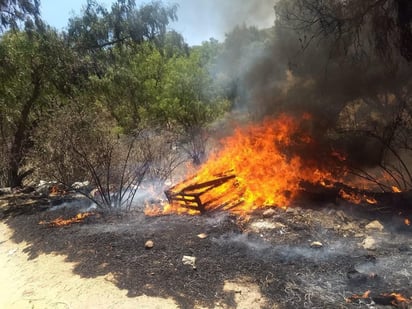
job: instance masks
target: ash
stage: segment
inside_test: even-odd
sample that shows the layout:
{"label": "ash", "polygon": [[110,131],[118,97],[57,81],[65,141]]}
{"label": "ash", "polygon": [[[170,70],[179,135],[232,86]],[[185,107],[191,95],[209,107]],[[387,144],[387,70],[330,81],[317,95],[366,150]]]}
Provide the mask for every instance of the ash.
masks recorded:
{"label": "ash", "polygon": [[[2,219],[14,230],[13,240],[28,242],[27,251],[32,260],[42,253],[55,253],[67,256],[67,261],[77,263],[74,272],[82,277],[110,276],[117,288],[127,290],[128,297],[143,295],[171,298],[182,308],[237,308],[240,295],[247,297],[248,290],[226,290],[234,282],[246,282],[257,287],[260,300],[256,308],[391,308],[391,303],[380,304],[372,299],[347,302],[348,297],[370,290],[373,295],[396,292],[408,298],[412,296],[412,246],[410,242],[412,227],[405,224],[404,219],[412,215],[409,209],[394,209],[391,205],[367,206],[341,202],[321,205],[300,204],[285,210],[274,208],[270,216],[264,215],[264,211],[256,211],[246,219],[227,213],[217,212],[200,216],[178,216],[146,217],[138,207],[127,213],[104,213],[89,220],[63,228],[47,227],[38,223],[43,220],[51,220],[65,214],[71,204],[54,207],[52,211],[44,211],[44,205],[27,212],[9,210],[3,213]],[[196,267],[191,267],[182,263],[183,256],[195,257]],[[370,228],[369,222],[379,221],[384,229]],[[366,238],[373,239],[373,246],[365,246]],[[153,247],[149,249],[144,246],[149,239],[153,242]]]}

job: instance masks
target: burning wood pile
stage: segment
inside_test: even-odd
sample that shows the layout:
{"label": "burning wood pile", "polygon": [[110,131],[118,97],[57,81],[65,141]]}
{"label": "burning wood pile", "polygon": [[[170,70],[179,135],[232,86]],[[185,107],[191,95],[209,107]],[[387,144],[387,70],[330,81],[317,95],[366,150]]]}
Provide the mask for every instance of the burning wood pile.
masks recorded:
{"label": "burning wood pile", "polygon": [[215,210],[228,210],[235,213],[244,214],[249,213],[258,208],[275,206],[285,208],[305,189],[301,184],[307,184],[327,190],[332,188],[336,198],[341,198],[356,204],[364,203],[376,204],[377,200],[369,194],[365,194],[366,190],[354,189],[357,184],[350,184],[346,185],[343,179],[347,173],[343,164],[344,156],[337,156],[335,149],[328,155],[322,152],[322,159],[313,160],[313,157],[304,154],[317,151],[317,145],[313,138],[303,128],[311,116],[305,115],[300,119],[284,115],[275,119],[267,120],[261,124],[238,128],[233,134],[222,141],[223,148],[210,156],[209,160],[187,179],[165,191],[169,203],[162,208],[146,208],[146,214],[151,215],[174,213],[182,213],[197,214]]}
{"label": "burning wood pile", "polygon": [[165,191],[165,194],[170,204],[177,204],[192,210],[202,213],[206,212],[207,210],[226,209],[230,209],[237,206],[243,202],[240,198],[236,198],[233,200],[227,200],[226,196],[228,190],[237,190],[238,185],[235,175],[227,174],[228,175],[223,174],[215,176],[217,178],[201,183],[191,183],[191,179],[185,181]]}

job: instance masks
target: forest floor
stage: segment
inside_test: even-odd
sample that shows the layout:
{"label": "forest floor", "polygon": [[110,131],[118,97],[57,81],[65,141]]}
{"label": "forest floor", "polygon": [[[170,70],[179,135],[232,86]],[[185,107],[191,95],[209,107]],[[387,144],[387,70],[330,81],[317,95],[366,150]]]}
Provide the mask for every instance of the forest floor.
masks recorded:
{"label": "forest floor", "polygon": [[[412,302],[412,227],[407,219],[412,219],[410,200],[402,198],[391,199],[375,205],[354,205],[338,199],[332,202],[300,200],[287,210],[273,208],[256,211],[246,219],[222,212],[196,216],[173,215],[147,218],[140,209],[120,214],[95,214],[79,222],[61,228],[47,224],[60,217],[71,218],[84,209],[84,202],[74,200],[54,206],[59,201],[35,197],[29,194],[0,195],[0,308],[373,308],[410,307]],[[148,239],[154,243],[151,249],[144,247]],[[392,292],[402,294],[406,299],[395,298]]]}

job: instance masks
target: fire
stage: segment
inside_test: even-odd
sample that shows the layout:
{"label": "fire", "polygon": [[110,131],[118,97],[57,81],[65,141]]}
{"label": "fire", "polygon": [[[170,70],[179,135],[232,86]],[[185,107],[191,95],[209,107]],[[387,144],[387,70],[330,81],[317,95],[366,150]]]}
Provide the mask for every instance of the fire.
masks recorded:
{"label": "fire", "polygon": [[70,225],[74,223],[79,223],[83,221],[86,218],[93,215],[95,214],[90,212],[85,212],[83,213],[79,213],[75,216],[71,218],[67,219],[63,219],[62,217],[59,217],[51,221],[40,221],[39,224],[44,225],[48,225],[54,227],[59,227],[66,226]]}
{"label": "fire", "polygon": [[340,197],[354,204],[359,204],[363,202],[365,202],[369,204],[377,204],[377,200],[374,198],[370,196],[363,194],[352,192],[349,193],[342,189],[339,192]]}
{"label": "fire", "polygon": [[382,296],[391,298],[392,299],[391,304],[397,307],[398,307],[398,305],[402,303],[407,304],[411,304],[412,302],[412,300],[407,298],[401,294],[400,293],[396,293],[392,292],[394,293],[385,293],[381,294]]}
{"label": "fire", "polygon": [[[313,137],[302,131],[302,126],[309,117],[305,114],[300,120],[286,115],[282,115],[275,119],[267,119],[261,124],[236,129],[233,135],[222,140],[223,149],[212,155],[191,180],[192,184],[207,182],[226,172],[235,175],[235,179],[226,182],[218,187],[206,192],[202,196],[205,200],[214,202],[206,204],[206,210],[212,210],[218,206],[224,209],[229,209],[234,212],[244,214],[250,212],[259,207],[272,206],[287,207],[299,191],[302,181],[313,183],[318,183],[333,179],[331,172],[324,170],[303,157],[296,154],[293,150],[297,148],[302,149],[314,147]],[[181,203],[171,203],[164,208],[163,213],[199,213],[194,210],[182,207]],[[183,190],[188,183],[183,183],[174,187],[175,191]],[[231,201],[228,206],[222,205],[219,196],[224,196],[224,201]],[[159,214],[155,209],[147,209],[146,214]]]}
{"label": "fire", "polygon": [[396,193],[401,193],[402,192],[397,186],[393,186],[391,187],[393,192]]}
{"label": "fire", "polygon": [[411,222],[409,218],[405,218],[404,223],[406,224],[404,225],[410,226],[411,224]]}
{"label": "fire", "polygon": [[66,192],[62,186],[57,184],[56,184],[52,186],[49,191],[49,196],[56,196],[65,195],[66,193]]}
{"label": "fire", "polygon": [[362,294],[355,294],[347,298],[346,297],[346,301],[347,303],[354,302],[355,300],[364,299],[368,299],[370,296],[371,291],[369,290],[368,290]]}
{"label": "fire", "polygon": [[402,295],[403,294],[393,292],[391,293],[381,293],[379,296],[375,297],[371,297],[371,291],[369,290],[362,294],[355,294],[347,298],[346,297],[346,302],[353,302],[357,300],[371,298],[375,300],[375,302],[385,304],[390,302],[393,306],[398,307],[400,307],[400,304],[405,304],[407,305],[412,303],[412,299],[409,299]]}

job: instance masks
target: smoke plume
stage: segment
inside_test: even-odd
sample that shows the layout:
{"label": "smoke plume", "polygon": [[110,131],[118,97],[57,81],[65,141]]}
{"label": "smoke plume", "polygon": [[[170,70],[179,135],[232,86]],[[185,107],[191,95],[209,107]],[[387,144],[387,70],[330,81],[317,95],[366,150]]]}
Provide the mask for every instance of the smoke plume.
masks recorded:
{"label": "smoke plume", "polygon": [[[283,113],[301,115],[308,112],[312,117],[310,130],[318,145],[313,153],[309,148],[304,155],[322,161],[320,157],[322,152],[329,153],[334,149],[345,155],[346,163],[358,169],[379,166],[395,157],[399,162],[398,153],[403,151],[401,147],[411,149],[410,140],[399,137],[406,131],[410,132],[410,124],[405,125],[411,117],[410,83],[411,66],[403,59],[394,57],[389,61],[372,53],[365,42],[363,54],[353,50],[343,50],[334,38],[316,37],[308,44],[309,40],[304,33],[296,30],[288,20],[270,10],[269,12],[275,22],[272,28],[257,32],[249,27],[238,27],[226,35],[225,50],[221,57],[220,68],[236,82],[233,88],[235,101],[238,107],[246,107],[253,120],[258,120]],[[243,14],[252,14],[256,0],[240,9]],[[261,18],[262,11],[256,9],[256,19]],[[366,36],[360,33],[359,41],[366,42]],[[400,179],[409,171],[400,171]],[[234,5],[233,13],[240,7]],[[229,25],[234,22],[228,17]]]}

